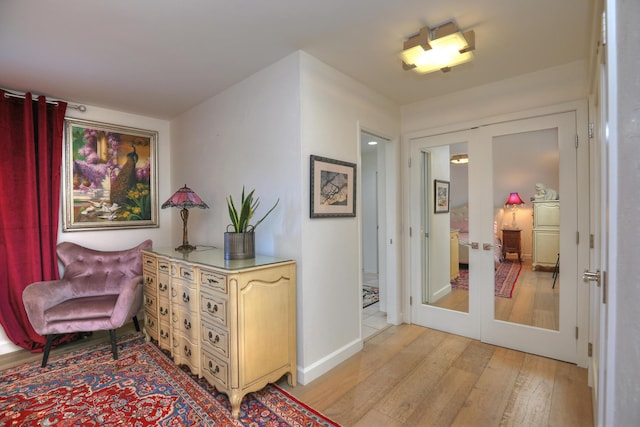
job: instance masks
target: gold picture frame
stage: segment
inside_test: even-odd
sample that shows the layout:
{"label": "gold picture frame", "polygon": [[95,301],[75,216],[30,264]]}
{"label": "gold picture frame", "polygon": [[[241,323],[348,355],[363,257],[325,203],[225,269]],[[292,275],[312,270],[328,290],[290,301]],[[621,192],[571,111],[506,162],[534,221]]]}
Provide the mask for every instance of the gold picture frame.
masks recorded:
{"label": "gold picture frame", "polygon": [[66,118],[65,123],[65,132],[63,170],[63,231],[78,231],[158,227],[157,172],[157,149],[158,133],[154,131],[92,121]]}

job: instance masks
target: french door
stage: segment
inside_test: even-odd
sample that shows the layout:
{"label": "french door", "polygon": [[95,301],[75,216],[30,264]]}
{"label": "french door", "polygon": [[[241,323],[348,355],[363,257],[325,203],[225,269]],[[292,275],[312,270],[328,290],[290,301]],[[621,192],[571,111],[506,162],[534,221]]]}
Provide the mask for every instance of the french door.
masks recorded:
{"label": "french door", "polygon": [[[416,138],[410,140],[411,306],[412,323],[474,338],[489,343],[571,362],[577,362],[579,286],[581,282],[581,250],[588,257],[587,241],[588,227],[588,191],[581,188],[588,166],[587,147],[576,143],[578,112],[569,110],[478,126],[472,129]],[[558,211],[557,222],[540,232],[534,224],[532,198],[540,201],[535,189],[538,183],[544,184],[550,194],[555,190],[561,196],[550,204]],[[503,229],[520,237],[517,253],[503,253]],[[505,208],[505,202],[511,192],[517,192],[525,203],[515,210]],[[501,273],[506,271],[507,277],[516,277],[512,291],[504,293]],[[581,244],[578,237],[582,226],[587,228]],[[453,163],[466,156],[468,163]]]}

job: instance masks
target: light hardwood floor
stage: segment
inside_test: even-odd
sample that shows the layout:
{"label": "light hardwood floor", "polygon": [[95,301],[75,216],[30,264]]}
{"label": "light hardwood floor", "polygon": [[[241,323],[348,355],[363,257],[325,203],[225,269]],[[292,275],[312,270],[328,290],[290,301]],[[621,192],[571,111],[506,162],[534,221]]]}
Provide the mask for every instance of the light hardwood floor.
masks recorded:
{"label": "light hardwood floor", "polygon": [[390,327],[365,342],[364,349],[326,374],[307,385],[291,388],[283,380],[279,384],[299,399],[344,426],[388,427],[405,426],[564,426],[593,426],[590,388],[587,384],[587,371],[571,364],[486,344],[473,340],[413,325],[404,324]]}
{"label": "light hardwood floor", "polygon": [[[495,297],[495,319],[521,324],[546,328],[558,331],[559,323],[559,296],[560,284],[558,279],[553,289],[553,271],[532,271],[531,261],[523,261],[522,269],[518,278],[511,298]],[[453,289],[450,293],[436,302],[434,306],[465,312],[468,312],[468,290]]]}

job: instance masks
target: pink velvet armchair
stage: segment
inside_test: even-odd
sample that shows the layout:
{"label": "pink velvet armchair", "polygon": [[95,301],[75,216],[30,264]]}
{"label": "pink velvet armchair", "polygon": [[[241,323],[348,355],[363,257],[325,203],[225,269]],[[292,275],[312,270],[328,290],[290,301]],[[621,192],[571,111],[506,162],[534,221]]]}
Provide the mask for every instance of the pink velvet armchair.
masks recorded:
{"label": "pink velvet armchair", "polygon": [[57,248],[57,254],[65,268],[63,277],[59,280],[32,283],[23,290],[23,300],[28,317],[35,331],[39,334],[47,337],[41,366],[45,368],[54,336],[61,334],[109,330],[113,356],[117,360],[117,348],[115,336],[115,330],[120,327],[129,319],[133,319],[136,330],[140,330],[136,315],[140,309],[143,296],[142,258],[141,249],[151,249],[152,243],[150,239],[133,248],[119,251],[98,251],[68,242],[60,243]]}

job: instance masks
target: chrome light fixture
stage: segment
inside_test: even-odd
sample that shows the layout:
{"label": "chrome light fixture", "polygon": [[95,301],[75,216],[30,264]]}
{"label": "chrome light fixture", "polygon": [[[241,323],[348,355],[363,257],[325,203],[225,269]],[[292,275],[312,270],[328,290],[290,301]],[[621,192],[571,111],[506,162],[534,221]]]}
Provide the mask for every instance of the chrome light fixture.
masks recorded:
{"label": "chrome light fixture", "polygon": [[451,67],[471,61],[474,57],[472,52],[475,48],[475,34],[473,30],[461,33],[454,22],[449,22],[432,29],[424,26],[418,34],[413,36],[404,42],[403,50],[400,55],[403,61],[403,69],[412,70],[420,74],[430,73],[439,70],[446,72],[450,71]]}

